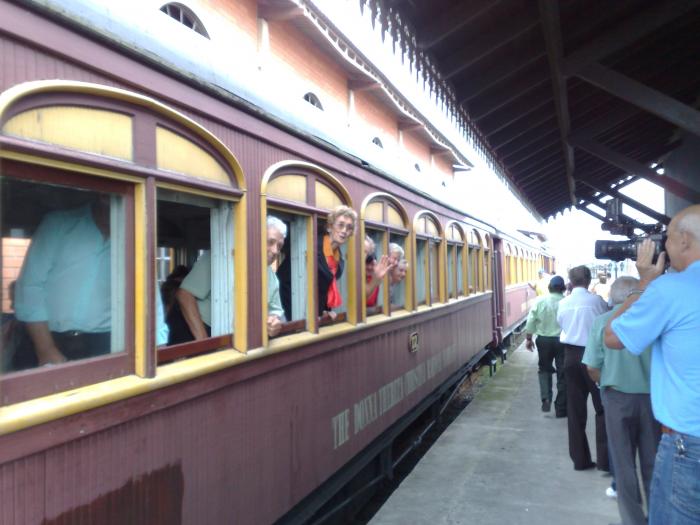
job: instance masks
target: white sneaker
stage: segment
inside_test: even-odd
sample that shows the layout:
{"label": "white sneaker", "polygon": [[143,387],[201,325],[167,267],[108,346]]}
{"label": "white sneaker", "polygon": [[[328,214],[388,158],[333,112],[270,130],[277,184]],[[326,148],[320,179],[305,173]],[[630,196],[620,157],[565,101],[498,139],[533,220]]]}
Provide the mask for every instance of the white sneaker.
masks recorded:
{"label": "white sneaker", "polygon": [[610,486],[606,489],[605,494],[606,496],[613,499],[617,498],[617,491]]}

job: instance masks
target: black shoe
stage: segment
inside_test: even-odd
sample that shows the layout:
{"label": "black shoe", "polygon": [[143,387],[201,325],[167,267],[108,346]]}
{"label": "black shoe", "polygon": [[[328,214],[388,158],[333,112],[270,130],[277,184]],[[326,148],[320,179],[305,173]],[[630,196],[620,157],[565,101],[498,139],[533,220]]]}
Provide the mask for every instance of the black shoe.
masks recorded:
{"label": "black shoe", "polygon": [[551,408],[551,401],[547,399],[542,400],[542,404],[541,408],[542,412],[550,412]]}
{"label": "black shoe", "polygon": [[581,471],[591,469],[596,467],[596,464],[592,462],[590,463],[585,465],[579,466],[581,467],[574,466],[574,470]]}
{"label": "black shoe", "polygon": [[558,418],[567,418],[567,413],[565,412],[563,413],[556,413],[555,417]]}

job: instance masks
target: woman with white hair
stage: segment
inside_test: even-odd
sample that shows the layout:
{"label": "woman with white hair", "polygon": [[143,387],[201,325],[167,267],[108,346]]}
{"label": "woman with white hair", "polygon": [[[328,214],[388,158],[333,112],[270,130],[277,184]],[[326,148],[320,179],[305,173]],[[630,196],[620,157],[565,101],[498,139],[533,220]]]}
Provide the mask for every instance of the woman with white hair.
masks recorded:
{"label": "woman with white hair", "polygon": [[328,215],[325,233],[319,239],[317,264],[318,268],[318,313],[321,317],[325,311],[333,320],[337,315],[332,309],[342,306],[342,299],[337,282],[343,273],[344,263],[340,247],[345,244],[354,232],[357,220],[357,213],[350,207],[341,205]]}

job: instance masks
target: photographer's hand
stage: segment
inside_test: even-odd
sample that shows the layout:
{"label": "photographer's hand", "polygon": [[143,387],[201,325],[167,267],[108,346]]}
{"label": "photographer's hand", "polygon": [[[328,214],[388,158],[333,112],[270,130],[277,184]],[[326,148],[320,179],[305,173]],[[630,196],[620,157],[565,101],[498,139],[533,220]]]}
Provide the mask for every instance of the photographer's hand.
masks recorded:
{"label": "photographer's hand", "polygon": [[647,238],[641,244],[638,249],[637,256],[636,267],[640,276],[640,289],[645,289],[648,284],[660,275],[664,273],[666,253],[661,251],[655,265],[653,262],[652,263],[655,250],[655,244],[651,239]]}

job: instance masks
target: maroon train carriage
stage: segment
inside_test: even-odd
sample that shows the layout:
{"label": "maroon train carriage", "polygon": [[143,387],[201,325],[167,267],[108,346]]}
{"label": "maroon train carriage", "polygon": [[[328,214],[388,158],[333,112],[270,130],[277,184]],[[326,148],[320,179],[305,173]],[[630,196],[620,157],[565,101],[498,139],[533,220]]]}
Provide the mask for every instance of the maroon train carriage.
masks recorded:
{"label": "maroon train carriage", "polygon": [[[31,366],[18,370],[6,362],[0,386],[0,523],[272,523],[303,501],[307,504],[290,521],[308,518],[353,473],[377,460],[402,428],[430,405],[491,347],[498,345],[527,315],[527,280],[536,271],[540,255],[534,248],[389,179],[352,158],[241,109],[234,99],[164,72],[18,6],[2,2],[0,37],[3,70],[0,76],[0,139],[3,269],[12,256],[22,258],[46,214],[84,206],[96,199],[108,204],[111,267],[106,283],[111,294],[108,354],[48,367]],[[159,347],[157,282],[176,264],[191,264],[205,249],[211,253],[212,337],[202,341]],[[328,212],[340,203],[353,207],[361,218],[344,254],[348,263],[340,286],[344,301],[335,324],[316,316],[316,240]],[[268,338],[265,330],[267,277],[264,221],[271,212],[289,225],[286,257],[291,261],[288,322],[279,338]],[[365,307],[363,235],[372,235],[381,254],[394,242],[402,246],[409,264],[407,276],[393,299],[385,279],[377,309]]]}

